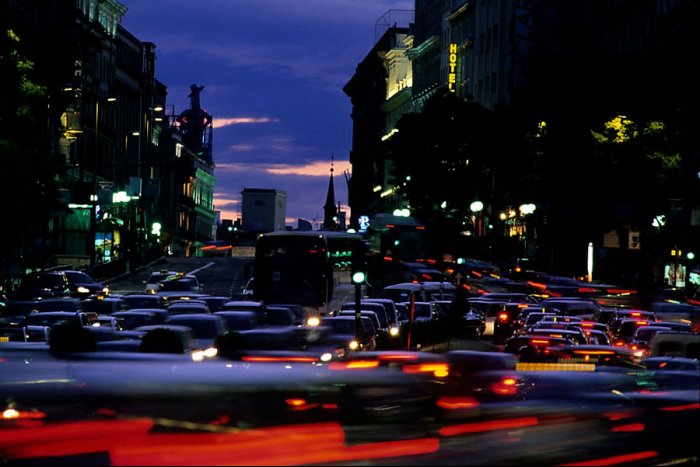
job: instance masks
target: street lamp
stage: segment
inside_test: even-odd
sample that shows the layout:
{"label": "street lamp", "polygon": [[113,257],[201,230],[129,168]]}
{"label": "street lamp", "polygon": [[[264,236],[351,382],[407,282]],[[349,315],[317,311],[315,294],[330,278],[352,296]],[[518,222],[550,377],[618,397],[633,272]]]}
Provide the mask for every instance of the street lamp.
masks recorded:
{"label": "street lamp", "polygon": [[473,213],[473,223],[475,230],[475,235],[481,235],[481,221],[479,217],[479,213],[483,210],[484,207],[483,202],[477,200],[470,204],[470,209]]}

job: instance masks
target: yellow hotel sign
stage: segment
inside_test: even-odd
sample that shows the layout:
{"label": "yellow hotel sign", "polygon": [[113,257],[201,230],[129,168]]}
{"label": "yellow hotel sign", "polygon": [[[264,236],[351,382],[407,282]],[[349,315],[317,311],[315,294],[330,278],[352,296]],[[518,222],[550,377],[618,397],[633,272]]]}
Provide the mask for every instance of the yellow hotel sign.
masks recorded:
{"label": "yellow hotel sign", "polygon": [[456,92],[456,78],[457,56],[457,44],[452,43],[449,45],[448,66],[449,70],[448,73],[448,88],[450,92]]}

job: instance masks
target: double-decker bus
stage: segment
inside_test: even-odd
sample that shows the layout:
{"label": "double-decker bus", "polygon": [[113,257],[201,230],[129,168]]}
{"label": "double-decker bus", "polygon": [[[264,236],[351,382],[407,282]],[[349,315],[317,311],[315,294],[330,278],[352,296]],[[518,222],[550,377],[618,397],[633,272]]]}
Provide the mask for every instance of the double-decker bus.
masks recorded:
{"label": "double-decker bus", "polygon": [[279,231],[260,235],[257,240],[254,266],[255,276],[253,298],[267,304],[284,303],[297,304],[311,309],[308,314],[321,314],[333,310],[334,304],[351,299],[354,288],[351,282],[350,274],[352,263],[365,256],[365,246],[361,235],[341,232],[323,231]]}

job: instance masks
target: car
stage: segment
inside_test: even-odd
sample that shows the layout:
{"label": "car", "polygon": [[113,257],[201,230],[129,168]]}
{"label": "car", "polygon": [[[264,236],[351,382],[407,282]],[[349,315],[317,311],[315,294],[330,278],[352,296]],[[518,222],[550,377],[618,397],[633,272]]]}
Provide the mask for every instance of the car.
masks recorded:
{"label": "car", "polygon": [[151,292],[163,299],[173,298],[190,294],[201,294],[203,286],[194,275],[180,275],[170,277],[164,280],[157,282],[157,288]]}
{"label": "car", "polygon": [[482,313],[477,311],[469,306],[468,302],[465,302],[468,308],[464,313],[456,312],[457,314],[453,315],[454,301],[435,301],[442,309],[445,315],[449,318],[453,320],[449,328],[450,337],[461,338],[471,338],[480,339],[484,333],[486,328],[486,322],[485,317]]}
{"label": "car", "polygon": [[565,316],[574,316],[589,320],[596,320],[604,308],[594,299],[582,297],[557,297],[555,298],[546,298],[541,300],[539,304],[544,312],[554,312],[558,309],[558,314]]}
{"label": "car", "polygon": [[136,327],[134,331],[143,333],[139,347],[139,352],[154,353],[183,354],[190,354],[197,350],[195,337],[191,327],[174,324],[165,323],[161,324]]}
{"label": "car", "polygon": [[222,310],[212,313],[223,317],[227,324],[228,329],[232,331],[238,331],[262,328],[264,325],[261,314],[259,312],[248,310]]}
{"label": "car", "polygon": [[157,313],[155,309],[132,309],[113,313],[111,316],[119,320],[124,328],[128,330],[132,330],[138,327],[143,326],[159,324],[162,324],[167,316],[167,311],[163,310],[164,314]]}
{"label": "car", "polygon": [[409,302],[412,297],[416,301],[451,300],[455,298],[456,294],[456,285],[450,282],[427,282],[419,283],[405,282],[403,283],[394,284],[384,287],[380,292],[378,298],[387,298],[392,300],[396,303],[403,302]]}
{"label": "car", "polygon": [[640,368],[638,364],[638,360],[628,348],[608,345],[583,344],[579,345],[566,345],[550,348],[549,358],[551,362],[566,363],[589,363],[597,366],[608,366],[628,368]]}
{"label": "car", "polygon": [[126,302],[129,309],[146,308],[162,308],[163,304],[161,299],[153,294],[147,293],[138,293],[134,294],[125,294],[120,297]]}
{"label": "car", "polygon": [[324,343],[330,347],[335,354],[344,354],[354,350],[372,351],[377,350],[376,339],[376,330],[371,319],[363,317],[360,322],[361,329],[359,339],[357,335],[357,323],[354,316],[329,316],[320,318],[319,328],[324,327],[330,329],[330,335],[325,338]]}
{"label": "car", "polygon": [[436,345],[444,344],[449,338],[449,321],[443,309],[438,303],[430,301],[426,302],[418,301],[413,304],[414,308],[413,316],[411,321],[411,303],[405,303],[409,314],[409,320],[400,332],[407,344],[406,348],[413,349],[425,349],[431,347],[434,349]]}
{"label": "car", "polygon": [[51,297],[66,297],[70,295],[70,289],[68,277],[61,271],[41,271],[28,274],[24,276],[20,279],[20,283],[16,291],[15,290],[10,298],[23,299],[31,299]]}
{"label": "car", "polygon": [[89,318],[86,314],[81,312],[61,311],[48,311],[50,312],[34,313],[27,315],[22,325],[29,326],[45,326],[52,327],[58,324],[66,322],[70,322],[85,326],[89,324]]}
{"label": "car", "polygon": [[222,316],[214,314],[207,314],[196,313],[192,314],[180,314],[170,317],[165,324],[191,327],[195,340],[195,347],[202,349],[214,348],[218,337],[226,333],[228,330],[225,319]]}
{"label": "car", "polygon": [[[387,332],[388,332],[391,325],[384,305],[380,303],[371,302],[360,300],[360,310],[367,310],[375,312],[376,315],[379,321],[379,328]],[[346,310],[354,311],[357,305],[353,302],[347,302],[341,305],[341,311],[348,311]]]}
{"label": "car", "polygon": [[98,327],[104,329],[109,329],[115,331],[121,331],[126,330],[122,323],[120,319],[111,315],[100,315],[92,316],[88,315],[88,322],[87,326],[92,327]]}
{"label": "car", "polygon": [[127,310],[129,307],[126,301],[121,298],[113,297],[105,297],[97,296],[99,297],[89,298],[82,300],[81,305],[82,311],[89,313],[106,314],[108,315],[120,311]]}
{"label": "car", "polygon": [[588,344],[588,341],[584,333],[580,328],[576,329],[563,329],[541,328],[537,327],[529,331],[527,335],[531,335],[554,338],[563,338],[573,344],[582,345]]}
{"label": "car", "polygon": [[93,296],[100,295],[108,295],[110,292],[110,288],[103,282],[97,281],[87,273],[79,270],[62,270],[61,272],[67,277],[71,296],[83,299]]}
{"label": "car", "polygon": [[183,314],[211,314],[211,311],[206,303],[200,303],[193,301],[186,300],[188,301],[182,301],[168,305],[167,310],[170,316],[173,316]]}
{"label": "car", "polygon": [[525,334],[511,337],[505,344],[503,352],[516,355],[520,361],[527,362],[546,361],[550,360],[551,347],[556,347],[570,345],[571,341],[563,337],[549,337],[541,335],[535,335]]}
{"label": "car", "polygon": [[584,333],[586,336],[589,344],[608,345],[612,345],[612,343],[607,332],[596,329],[592,329],[588,330],[584,329]]}
{"label": "car", "polygon": [[638,328],[653,325],[655,322],[649,320],[634,318],[625,318],[615,322],[615,326],[611,328],[612,340],[614,345],[621,346],[628,346]]}
{"label": "car", "polygon": [[296,316],[292,310],[286,307],[266,306],[264,313],[264,322],[269,326],[285,326],[302,325],[301,321],[297,320]]}
{"label": "car", "polygon": [[260,301],[246,300],[231,300],[222,304],[218,311],[230,311],[251,310],[255,310],[259,311],[263,313],[265,305]]}
{"label": "car", "polygon": [[147,279],[142,280],[145,287],[144,292],[148,294],[153,294],[159,289],[158,284],[160,281],[165,280],[169,278],[176,277],[181,274],[180,272],[166,269],[161,269],[160,271],[152,272]]}
{"label": "car", "polygon": [[386,314],[391,326],[399,327],[399,318],[397,309],[396,305],[394,301],[390,299],[374,298],[362,298],[361,302],[375,303],[379,303],[383,305],[385,309]]}
{"label": "car", "polygon": [[678,332],[669,330],[656,333],[651,339],[649,343],[650,350],[648,355],[652,357],[666,356],[687,358],[700,359],[700,335],[693,333]]}
{"label": "car", "polygon": [[80,299],[67,296],[62,297],[55,297],[45,298],[38,301],[36,310],[39,312],[58,311],[69,311],[73,312],[82,310],[82,302]]}

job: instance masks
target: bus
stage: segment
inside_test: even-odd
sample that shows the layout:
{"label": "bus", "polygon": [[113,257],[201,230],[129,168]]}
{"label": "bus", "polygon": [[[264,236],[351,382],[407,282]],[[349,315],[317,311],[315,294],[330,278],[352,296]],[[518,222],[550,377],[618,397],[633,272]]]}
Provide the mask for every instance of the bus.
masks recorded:
{"label": "bus", "polygon": [[360,234],[330,231],[279,231],[262,234],[257,238],[254,264],[255,278],[253,290],[253,298],[266,304],[297,304],[316,311],[315,315],[328,314],[338,303],[352,299],[354,288],[351,282],[350,273],[353,262],[362,259],[365,254],[365,245]]}
{"label": "bus", "polygon": [[424,260],[428,257],[427,246],[426,229],[424,225],[411,217],[399,216],[383,213],[379,213],[372,218],[366,232],[368,243],[369,251],[377,256],[397,260],[416,262]]}

